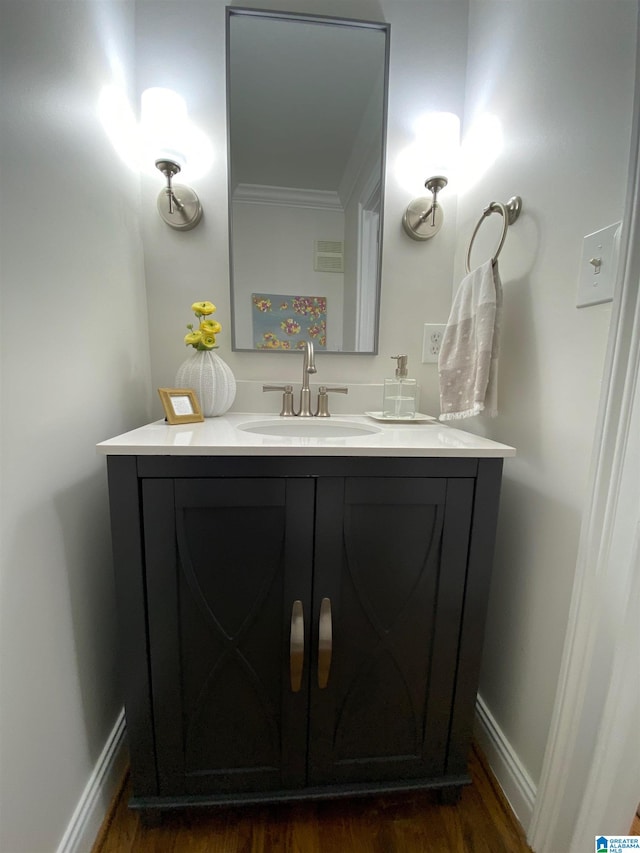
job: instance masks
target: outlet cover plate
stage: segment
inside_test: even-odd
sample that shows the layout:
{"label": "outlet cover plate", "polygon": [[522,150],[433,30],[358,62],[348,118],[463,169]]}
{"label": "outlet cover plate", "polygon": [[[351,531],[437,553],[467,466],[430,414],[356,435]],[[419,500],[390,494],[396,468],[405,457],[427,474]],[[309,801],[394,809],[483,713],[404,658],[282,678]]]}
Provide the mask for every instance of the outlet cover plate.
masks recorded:
{"label": "outlet cover plate", "polygon": [[621,223],[619,222],[584,237],[580,268],[577,297],[577,304],[579,308],[602,303],[612,301],[617,271],[619,251],[619,243]]}
{"label": "outlet cover plate", "polygon": [[439,355],[441,342],[447,324],[424,324],[422,363],[437,363]]}

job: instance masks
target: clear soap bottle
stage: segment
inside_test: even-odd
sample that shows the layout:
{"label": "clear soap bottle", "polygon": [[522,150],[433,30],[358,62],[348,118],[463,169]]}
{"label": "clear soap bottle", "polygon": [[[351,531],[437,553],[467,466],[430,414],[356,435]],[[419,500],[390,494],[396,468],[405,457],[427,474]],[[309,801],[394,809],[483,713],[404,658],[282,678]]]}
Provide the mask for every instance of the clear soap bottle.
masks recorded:
{"label": "clear soap bottle", "polygon": [[415,416],[418,391],[417,380],[408,378],[407,355],[391,356],[398,361],[395,373],[395,377],[384,380],[383,406],[383,417],[393,419],[410,419]]}

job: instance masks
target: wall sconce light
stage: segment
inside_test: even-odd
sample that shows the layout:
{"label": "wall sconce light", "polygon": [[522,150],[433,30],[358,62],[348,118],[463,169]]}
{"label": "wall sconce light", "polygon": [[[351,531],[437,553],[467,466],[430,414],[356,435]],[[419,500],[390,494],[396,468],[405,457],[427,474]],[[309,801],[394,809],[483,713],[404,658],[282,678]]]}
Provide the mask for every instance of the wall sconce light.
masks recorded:
{"label": "wall sconce light", "polygon": [[171,90],[160,88],[151,88],[144,91],[141,98],[141,127],[143,150],[142,156],[148,162],[155,162],[155,167],[166,177],[166,186],[160,193],[157,200],[157,209],[164,222],[174,229],[184,231],[194,228],[202,219],[202,207],[195,190],[183,185],[174,185],[172,181],[186,163],[194,145],[193,138],[193,128],[189,121],[185,102],[179,95]]}
{"label": "wall sconce light", "polygon": [[199,223],[202,216],[202,207],[198,197],[194,190],[184,185],[172,185],[172,178],[182,170],[179,163],[174,160],[165,158],[155,160],[155,167],[165,176],[167,183],[165,189],[160,192],[157,201],[158,212],[167,225],[177,230],[189,230],[193,228]]}
{"label": "wall sconce light", "polygon": [[405,231],[409,237],[417,241],[425,241],[436,235],[443,224],[443,214],[441,206],[437,202],[438,193],[448,184],[447,178],[441,175],[430,177],[425,183],[425,188],[432,193],[432,197],[420,197],[413,200],[408,206],[403,216],[402,223]]}

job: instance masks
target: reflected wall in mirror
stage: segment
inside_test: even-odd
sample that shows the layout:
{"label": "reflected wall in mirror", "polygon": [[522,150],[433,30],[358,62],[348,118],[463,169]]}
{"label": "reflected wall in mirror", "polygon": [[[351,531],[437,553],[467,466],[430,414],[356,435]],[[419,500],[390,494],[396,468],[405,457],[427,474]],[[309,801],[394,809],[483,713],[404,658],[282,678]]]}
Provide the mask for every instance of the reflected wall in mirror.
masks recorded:
{"label": "reflected wall in mirror", "polygon": [[227,97],[229,148],[229,194],[231,301],[233,316],[233,349],[246,351],[297,350],[309,339],[319,351],[375,354],[377,350],[382,231],[389,27],[384,24],[227,8]]}

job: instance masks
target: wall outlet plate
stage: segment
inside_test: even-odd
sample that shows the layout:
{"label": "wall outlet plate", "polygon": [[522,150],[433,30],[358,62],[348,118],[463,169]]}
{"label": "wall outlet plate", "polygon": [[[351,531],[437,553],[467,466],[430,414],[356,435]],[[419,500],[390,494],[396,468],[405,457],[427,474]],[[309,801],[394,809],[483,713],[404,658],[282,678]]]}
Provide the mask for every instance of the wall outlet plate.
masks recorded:
{"label": "wall outlet plate", "polygon": [[437,363],[438,361],[442,339],[447,324],[424,324],[422,363]]}
{"label": "wall outlet plate", "polygon": [[618,222],[592,234],[587,235],[584,239],[580,267],[577,297],[577,307],[584,307],[605,302],[612,301],[617,272],[620,243],[621,222]]}

